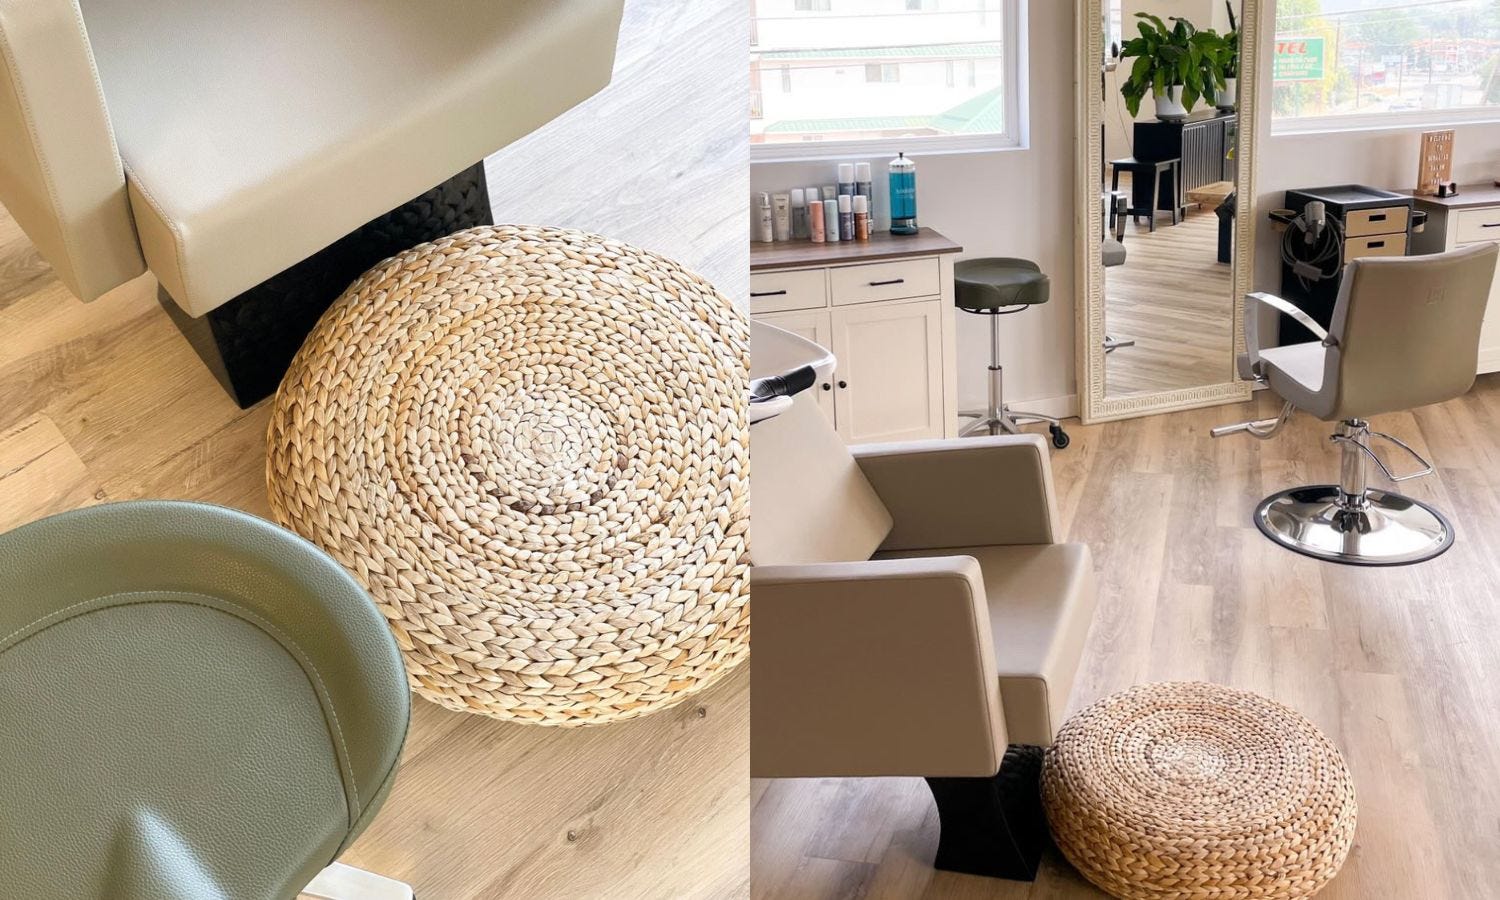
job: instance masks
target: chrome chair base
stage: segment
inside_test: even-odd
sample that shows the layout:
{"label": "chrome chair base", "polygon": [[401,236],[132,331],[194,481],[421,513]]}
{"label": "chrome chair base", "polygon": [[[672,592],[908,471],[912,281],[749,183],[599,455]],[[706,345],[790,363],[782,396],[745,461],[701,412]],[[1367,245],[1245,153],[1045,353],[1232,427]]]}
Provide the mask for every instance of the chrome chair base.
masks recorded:
{"label": "chrome chair base", "polygon": [[1450,548],[1454,540],[1454,528],[1440,512],[1420,501],[1396,493],[1366,488],[1362,503],[1350,504],[1338,485],[1316,485],[1288,489],[1269,496],[1258,505],[1254,518],[1261,532],[1280,545],[1307,556],[1339,563],[1371,566],[1412,564],[1436,557]]}

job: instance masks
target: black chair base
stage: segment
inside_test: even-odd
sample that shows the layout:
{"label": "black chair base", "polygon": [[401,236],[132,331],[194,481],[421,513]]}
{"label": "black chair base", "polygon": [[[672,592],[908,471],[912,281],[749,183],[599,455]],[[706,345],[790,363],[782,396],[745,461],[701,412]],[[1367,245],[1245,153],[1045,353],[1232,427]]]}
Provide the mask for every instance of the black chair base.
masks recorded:
{"label": "black chair base", "polygon": [[1007,750],[997,775],[977,778],[926,778],[938,806],[941,834],[934,866],[941,870],[1021,881],[1034,881],[1043,853],[1052,844],[1041,802],[1040,780],[1044,748],[1027,745],[1011,745]]}
{"label": "black chair base", "polygon": [[241,294],[202,317],[192,318],[162,290],[158,299],[194,349],[241,408],[246,408],[274,393],[301,344],[326,309],[358,277],[377,263],[423,242],[432,241],[465,228],[493,224],[482,161],[414,199],[369,222],[310,257]]}

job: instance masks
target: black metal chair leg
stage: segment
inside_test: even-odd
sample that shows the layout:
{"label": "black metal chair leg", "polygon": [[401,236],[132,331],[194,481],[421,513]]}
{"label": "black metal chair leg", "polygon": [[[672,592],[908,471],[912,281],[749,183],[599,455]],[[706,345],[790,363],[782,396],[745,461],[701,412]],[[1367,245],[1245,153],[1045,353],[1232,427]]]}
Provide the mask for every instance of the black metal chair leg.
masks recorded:
{"label": "black metal chair leg", "polygon": [[1043,854],[1051,842],[1040,798],[1040,776],[1044,749],[1034,746],[1010,745],[997,775],[977,778],[926,778],[939,810],[941,834],[934,864],[937,869],[1013,880],[1033,881]]}

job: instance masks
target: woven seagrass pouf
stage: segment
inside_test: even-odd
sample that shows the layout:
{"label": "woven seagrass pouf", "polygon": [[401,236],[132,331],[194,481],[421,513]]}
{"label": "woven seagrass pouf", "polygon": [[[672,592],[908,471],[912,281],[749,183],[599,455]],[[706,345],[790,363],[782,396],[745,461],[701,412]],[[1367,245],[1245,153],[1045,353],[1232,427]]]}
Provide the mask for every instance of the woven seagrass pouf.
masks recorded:
{"label": "woven seagrass pouf", "polygon": [[1065,857],[1093,884],[1123,900],[1306,898],[1312,896],[1337,874],[1353,843],[1357,798],[1342,755],[1310,721],[1287,706],[1254,694],[1214,684],[1191,682],[1145,684],[1108,697],[1067,720],[1047,754],[1043,766],[1043,799],[1054,840]]}
{"label": "woven seagrass pouf", "polygon": [[412,248],[368,271],[328,310],[297,355],[274,400],[268,443],[268,485],[273,516],[338,559],[366,586],[393,627],[414,692],[449,708],[517,721],[561,725],[604,723],[663,709],[712,683],[746,656],[749,630],[748,573],[747,321],[731,302],[699,277],[661,256],[595,235],[543,227],[485,226]]}

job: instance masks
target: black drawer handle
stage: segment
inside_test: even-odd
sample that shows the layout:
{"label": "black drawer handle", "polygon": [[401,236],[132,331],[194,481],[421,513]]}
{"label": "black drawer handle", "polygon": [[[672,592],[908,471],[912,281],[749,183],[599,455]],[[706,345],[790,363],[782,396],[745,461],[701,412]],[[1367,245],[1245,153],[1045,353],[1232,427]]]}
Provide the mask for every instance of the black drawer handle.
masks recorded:
{"label": "black drawer handle", "polygon": [[837,382],[840,389],[847,389],[848,385],[846,380],[841,380]]}
{"label": "black drawer handle", "polygon": [[826,382],[822,384],[822,389],[825,391],[832,391],[832,384]]}
{"label": "black drawer handle", "polygon": [[1374,222],[1378,222],[1383,221],[1387,218],[1387,214],[1383,213],[1378,213],[1369,215],[1369,221]]}
{"label": "black drawer handle", "polygon": [[1500,227],[1500,222],[1495,223],[1483,223],[1481,227],[1488,228],[1493,228]]}
{"label": "black drawer handle", "polygon": [[1372,241],[1367,244],[1368,248],[1371,249],[1383,248],[1385,245],[1385,241]]}
{"label": "black drawer handle", "polygon": [[904,278],[889,279],[891,280],[875,281],[869,282],[869,286],[884,286],[895,285],[904,283]]}
{"label": "black drawer handle", "polygon": [[786,295],[788,291],[782,290],[755,292],[751,292],[750,296],[753,298],[761,297],[778,296]]}

